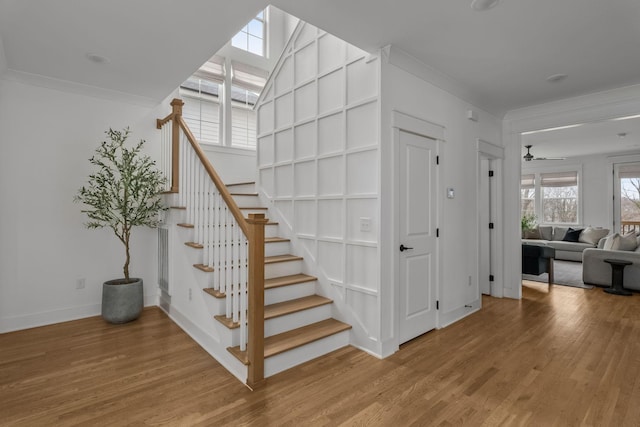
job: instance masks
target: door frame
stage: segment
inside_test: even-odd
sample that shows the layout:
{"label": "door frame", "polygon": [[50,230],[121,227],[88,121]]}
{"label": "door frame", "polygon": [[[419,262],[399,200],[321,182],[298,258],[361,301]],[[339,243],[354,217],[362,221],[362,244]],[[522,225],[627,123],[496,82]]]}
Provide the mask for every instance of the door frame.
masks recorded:
{"label": "door frame", "polygon": [[504,297],[518,299],[522,298],[521,269],[520,190],[522,149],[521,132],[530,131],[583,123],[589,123],[639,114],[640,92],[640,85],[634,85],[588,95],[583,95],[510,111],[504,116],[502,130],[502,139],[505,149],[504,176],[504,248],[504,276],[503,289]]}
{"label": "door frame", "polygon": [[615,198],[620,196],[619,191],[617,188],[618,184],[618,175],[616,171],[616,165],[619,165],[627,163],[640,163],[640,155],[636,154],[634,155],[618,155],[609,157],[608,162],[608,170],[612,172],[607,174],[609,181],[607,187],[609,192],[608,199],[612,201],[612,206],[608,213],[609,217],[609,224],[611,227],[611,232],[621,232],[621,225],[619,219],[620,216],[619,207],[620,200]]}
{"label": "door frame", "polygon": [[[392,224],[393,230],[392,247],[393,253],[392,260],[393,294],[393,308],[394,334],[395,348],[399,347],[400,325],[400,254],[398,249],[401,242],[399,235],[400,231],[399,198],[398,190],[399,186],[399,154],[400,132],[406,132],[431,139],[436,141],[436,154],[442,161],[442,145],[445,141],[445,127],[410,115],[393,109],[391,116],[392,138],[393,185],[392,198]],[[442,261],[440,240],[436,239],[435,261],[436,271],[435,293],[437,301],[442,293]],[[436,168],[435,174],[436,224],[441,224],[443,204],[441,199],[443,193],[440,188],[441,178],[440,168]],[[436,329],[440,328],[440,314],[436,310]]]}
{"label": "door frame", "polygon": [[[477,201],[478,219],[478,273],[477,271],[479,298],[482,293],[481,284],[481,274],[482,270],[481,259],[481,251],[483,247],[483,238],[487,238],[488,224],[481,224],[482,210],[486,205],[486,201],[482,199],[481,183],[489,179],[489,192],[491,196],[488,206],[493,215],[488,219],[494,222],[493,237],[488,237],[493,243],[490,247],[491,251],[489,255],[490,264],[489,269],[494,276],[493,286],[490,282],[490,296],[503,297],[502,291],[504,282],[503,265],[503,220],[502,216],[503,206],[503,163],[505,155],[505,148],[481,139],[477,139],[477,152],[478,158],[477,162],[478,186],[477,191],[478,197]],[[490,181],[488,175],[485,174],[481,164],[483,160],[489,161],[489,168],[493,167],[494,175]]]}

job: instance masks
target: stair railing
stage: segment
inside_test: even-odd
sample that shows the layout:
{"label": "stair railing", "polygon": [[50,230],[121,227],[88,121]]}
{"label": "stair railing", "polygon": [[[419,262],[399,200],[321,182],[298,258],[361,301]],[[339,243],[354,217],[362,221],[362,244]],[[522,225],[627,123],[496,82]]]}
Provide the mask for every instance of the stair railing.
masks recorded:
{"label": "stair railing", "polygon": [[263,214],[250,214],[246,219],[201,148],[182,116],[183,101],[175,98],[171,103],[172,111],[166,118],[157,120],[157,128],[161,130],[162,138],[161,168],[169,178],[167,192],[178,193],[179,205],[186,208],[187,222],[194,227],[194,243],[203,249],[203,263],[195,267],[212,273],[212,289],[225,296],[225,316],[240,327],[240,351],[246,351],[248,370],[247,384],[253,389],[264,382],[264,226],[267,220]]}

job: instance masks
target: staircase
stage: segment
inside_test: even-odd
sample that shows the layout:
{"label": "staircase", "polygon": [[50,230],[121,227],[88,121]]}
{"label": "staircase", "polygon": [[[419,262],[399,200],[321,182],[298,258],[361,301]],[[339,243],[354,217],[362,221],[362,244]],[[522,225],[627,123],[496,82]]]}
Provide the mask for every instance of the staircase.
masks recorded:
{"label": "staircase", "polygon": [[[182,100],[174,99],[171,103],[173,110],[166,118],[157,120],[157,127],[162,133],[161,167],[168,178],[166,190],[166,204],[172,207],[165,221],[165,234],[178,236],[159,240],[168,242],[159,250],[159,254],[167,254],[159,265],[162,272],[160,305],[172,319],[233,374],[252,388],[262,385],[265,378],[349,344],[351,326],[333,318],[333,301],[316,294],[316,278],[306,274],[302,257],[295,254],[289,239],[279,237],[279,224],[268,221],[268,208],[262,205],[253,182],[225,185],[211,164],[182,117]],[[194,296],[193,289],[203,289]]]}
{"label": "staircase", "polygon": [[[279,225],[275,222],[267,222],[265,226],[264,251],[264,299],[264,376],[268,377],[282,371],[345,346],[349,344],[349,332],[351,326],[332,318],[332,300],[315,294],[316,278],[304,273],[303,258],[292,253],[290,240],[278,236]],[[221,343],[243,366],[248,364],[247,350],[241,350],[240,323],[225,315],[226,295],[222,292],[206,286],[202,292],[203,298],[212,299],[206,303],[210,310],[211,325],[199,325],[201,329],[217,328]],[[186,206],[171,206],[171,221],[180,229],[179,238],[183,239],[184,250],[192,252],[186,258],[194,260],[193,267],[199,274],[212,275],[216,270],[205,262],[203,252],[205,245],[195,239],[195,226],[187,221]],[[262,205],[255,189],[255,182],[226,185],[227,189],[245,217],[252,213],[267,213],[268,209]],[[205,279],[204,283],[212,283],[210,279]]]}

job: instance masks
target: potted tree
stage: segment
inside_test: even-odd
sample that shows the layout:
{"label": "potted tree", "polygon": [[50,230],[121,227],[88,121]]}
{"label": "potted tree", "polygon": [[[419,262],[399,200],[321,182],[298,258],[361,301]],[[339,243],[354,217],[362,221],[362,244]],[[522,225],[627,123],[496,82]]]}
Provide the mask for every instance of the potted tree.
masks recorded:
{"label": "potted tree", "polygon": [[131,148],[126,148],[125,143],[130,133],[128,127],[121,131],[110,129],[104,133],[109,137],[100,144],[90,162],[98,170],[89,176],[87,185],[79,189],[74,200],[88,206],[81,211],[87,214],[89,220],[85,225],[89,228],[110,227],[123,245],[125,250],[124,277],[103,283],[102,302],[102,317],[107,321],[113,323],[124,323],[138,318],[143,308],[143,280],[139,278],[131,278],[129,272],[130,260],[130,240],[132,228],[136,226],[158,227],[160,220],[160,212],[165,209],[160,195],[164,188],[165,178],[150,157],[142,153],[144,139]]}

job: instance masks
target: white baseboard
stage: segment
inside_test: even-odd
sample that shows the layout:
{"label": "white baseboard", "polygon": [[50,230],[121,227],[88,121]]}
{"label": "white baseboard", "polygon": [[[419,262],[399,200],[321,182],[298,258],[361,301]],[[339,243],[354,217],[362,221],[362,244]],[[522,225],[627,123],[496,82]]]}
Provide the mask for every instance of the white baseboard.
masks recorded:
{"label": "white baseboard", "polygon": [[446,327],[480,310],[481,306],[481,298],[467,304],[467,306],[460,307],[456,309],[449,312],[440,314],[439,320],[439,324],[438,329]]}
{"label": "white baseboard", "polygon": [[[89,305],[67,308],[44,312],[28,314],[24,315],[5,318],[0,318],[0,333],[4,333],[9,332],[27,329],[91,317],[96,316],[101,314],[101,304],[91,304]],[[145,295],[144,302],[145,307],[157,305],[158,296],[154,295]]]}
{"label": "white baseboard", "polygon": [[160,307],[170,318],[175,323],[207,352],[219,363],[240,381],[245,385],[247,377],[247,367],[245,366],[230,353],[226,349],[221,343],[189,319],[182,313],[174,307],[167,304],[166,299],[162,298],[160,302]]}

